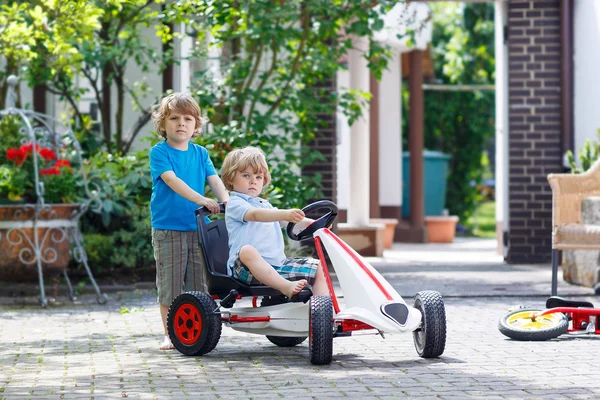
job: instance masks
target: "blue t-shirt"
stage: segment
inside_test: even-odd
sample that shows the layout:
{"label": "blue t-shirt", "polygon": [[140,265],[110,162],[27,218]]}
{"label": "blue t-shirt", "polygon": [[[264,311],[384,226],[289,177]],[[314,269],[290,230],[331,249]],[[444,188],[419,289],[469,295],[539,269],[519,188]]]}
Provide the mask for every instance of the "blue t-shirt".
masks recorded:
{"label": "blue t-shirt", "polygon": [[229,238],[229,244],[230,250],[228,262],[229,273],[233,273],[233,265],[240,249],[245,245],[252,245],[269,264],[277,266],[281,266],[285,260],[283,236],[281,230],[281,226],[279,222],[269,222],[245,221],[244,217],[247,211],[252,208],[260,208],[275,209],[267,200],[231,191],[229,200],[226,205],[225,220]]}
{"label": "blue t-shirt", "polygon": [[154,146],[150,152],[150,167],[152,178],[152,194],[150,204],[152,227],[158,229],[182,231],[191,231],[196,230],[196,223],[194,211],[199,206],[173,191],[163,180],[160,176],[167,171],[173,171],[177,177],[182,180],[195,191],[204,196],[207,177],[217,174],[207,151],[204,147],[189,142],[187,151],[175,149],[170,146],[164,141]]}

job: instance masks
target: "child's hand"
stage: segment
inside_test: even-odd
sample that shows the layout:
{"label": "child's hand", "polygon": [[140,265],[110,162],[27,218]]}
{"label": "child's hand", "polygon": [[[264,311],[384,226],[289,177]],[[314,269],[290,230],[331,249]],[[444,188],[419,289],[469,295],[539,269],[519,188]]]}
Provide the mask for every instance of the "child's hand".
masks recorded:
{"label": "child's hand", "polygon": [[203,197],[196,203],[200,206],[204,206],[210,210],[212,214],[215,214],[220,212],[220,207],[218,203],[214,200],[204,197]]}
{"label": "child's hand", "polygon": [[286,210],[287,214],[285,220],[293,223],[296,224],[302,221],[303,220],[305,215],[303,211],[299,209],[288,209],[290,210]]}

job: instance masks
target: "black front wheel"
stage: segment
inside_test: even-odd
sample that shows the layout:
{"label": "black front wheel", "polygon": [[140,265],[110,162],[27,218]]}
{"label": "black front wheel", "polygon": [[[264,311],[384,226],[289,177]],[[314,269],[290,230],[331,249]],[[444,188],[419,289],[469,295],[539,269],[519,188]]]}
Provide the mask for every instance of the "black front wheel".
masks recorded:
{"label": "black front wheel", "polygon": [[416,350],[419,356],[426,358],[433,358],[438,357],[444,352],[446,339],[446,320],[445,309],[442,297],[438,292],[432,291],[421,291],[415,296],[414,307],[420,311],[422,315],[420,327],[413,332],[413,336]]}
{"label": "black front wheel", "polygon": [[167,320],[167,328],[170,339],[176,349],[185,355],[196,356],[205,354],[213,350],[217,345],[221,335],[221,319],[220,314],[213,311],[218,308],[213,299],[207,293],[199,292],[188,292],[182,294],[175,298],[169,309]]}
{"label": "black front wheel", "polygon": [[312,296],[309,301],[309,348],[310,362],[314,365],[327,365],[332,362],[334,325],[333,316],[333,307],[331,297],[327,296]]}

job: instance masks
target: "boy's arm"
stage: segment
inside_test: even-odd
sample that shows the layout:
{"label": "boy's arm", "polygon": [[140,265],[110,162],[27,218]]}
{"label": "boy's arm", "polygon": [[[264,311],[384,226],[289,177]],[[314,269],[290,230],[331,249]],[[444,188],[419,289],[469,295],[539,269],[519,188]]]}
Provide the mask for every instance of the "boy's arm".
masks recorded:
{"label": "boy's arm", "polygon": [[177,177],[173,171],[165,171],[160,176],[167,185],[174,191],[186,199],[191,201],[200,206],[205,206],[213,213],[219,213],[219,206],[217,202],[211,199],[205,197],[200,194],[188,186],[184,181]]}
{"label": "boy's arm", "polygon": [[212,191],[219,200],[223,203],[227,203],[229,199],[229,193],[225,187],[221,179],[218,175],[212,175],[206,178]]}
{"label": "boy's arm", "polygon": [[254,208],[250,208],[244,215],[244,220],[247,221],[270,222],[287,221],[289,222],[298,223],[302,221],[304,217],[304,213],[298,209],[290,209],[286,210],[272,209]]}

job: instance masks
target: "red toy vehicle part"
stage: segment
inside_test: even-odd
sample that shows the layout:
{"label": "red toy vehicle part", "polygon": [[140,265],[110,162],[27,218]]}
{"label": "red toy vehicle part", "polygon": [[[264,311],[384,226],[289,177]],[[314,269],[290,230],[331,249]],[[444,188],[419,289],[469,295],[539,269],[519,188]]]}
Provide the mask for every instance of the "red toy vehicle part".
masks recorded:
{"label": "red toy vehicle part", "polygon": [[528,308],[523,308],[511,311],[500,318],[498,326],[500,332],[512,339],[530,341],[548,340],[566,333],[574,335],[587,334],[600,334],[600,309],[596,308],[589,302],[566,300],[555,296],[548,299],[546,304],[549,308],[543,310]]}

